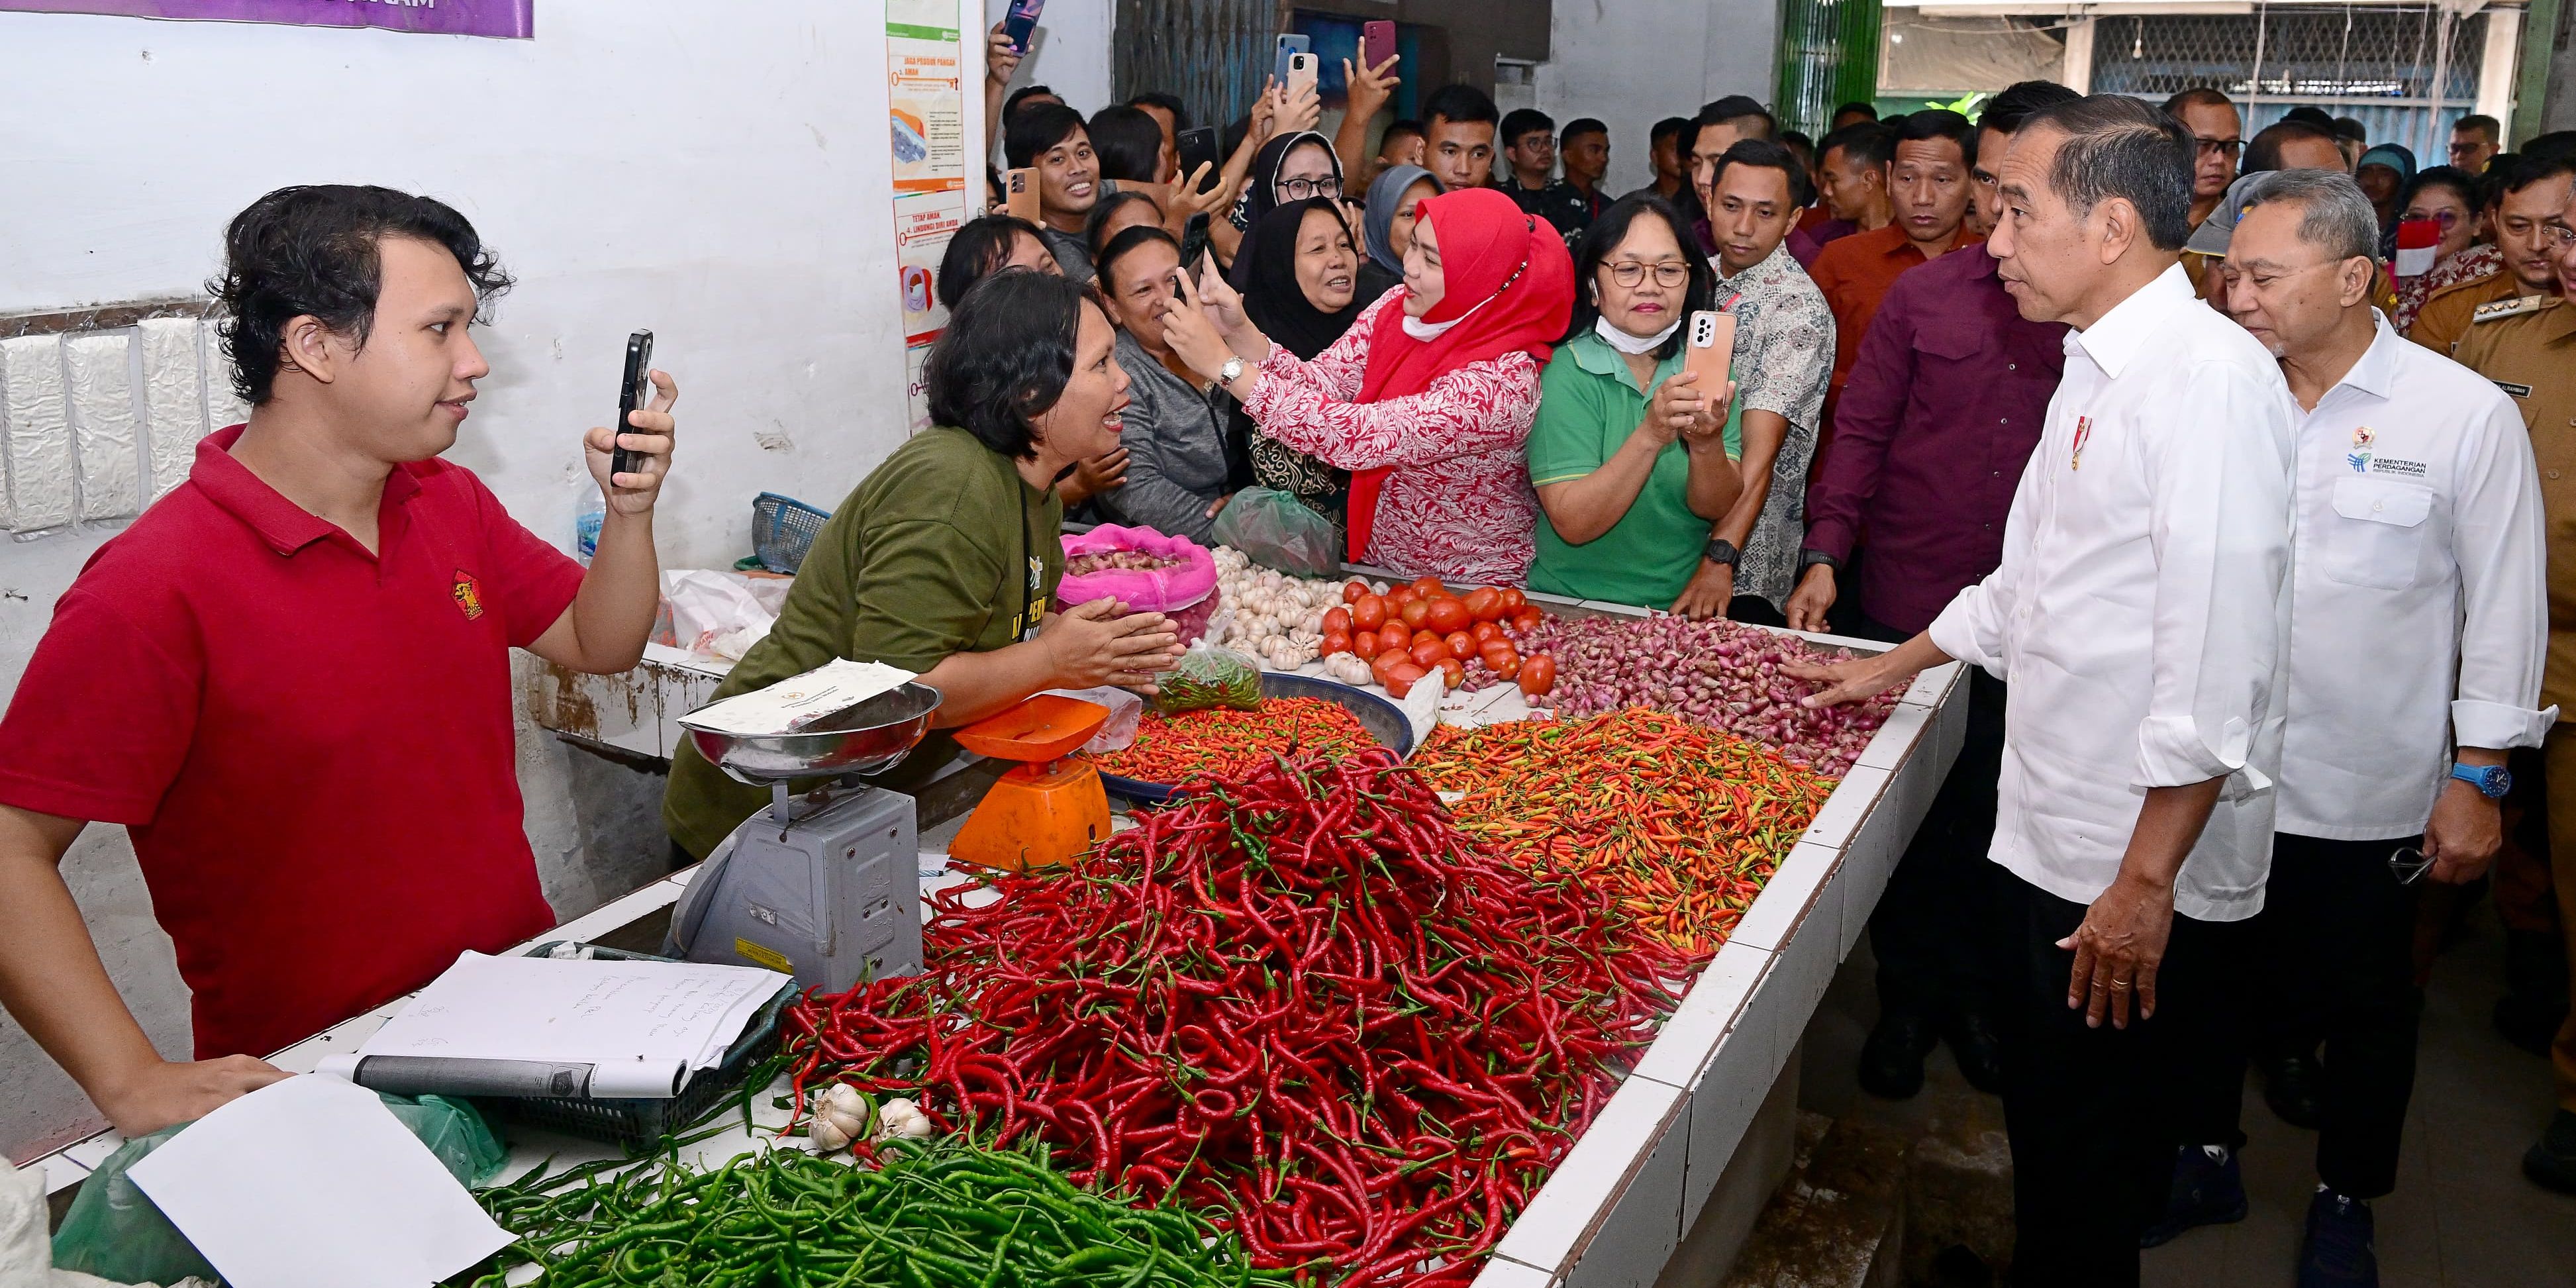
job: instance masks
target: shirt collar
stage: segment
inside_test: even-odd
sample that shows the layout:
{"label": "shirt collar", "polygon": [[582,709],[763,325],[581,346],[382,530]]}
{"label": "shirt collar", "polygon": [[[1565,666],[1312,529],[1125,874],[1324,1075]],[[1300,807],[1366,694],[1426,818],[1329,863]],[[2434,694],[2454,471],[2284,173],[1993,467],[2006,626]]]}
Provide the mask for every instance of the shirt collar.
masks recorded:
{"label": "shirt collar", "polygon": [[1709,257],[1711,266],[1717,275],[1716,286],[1721,293],[1746,290],[1763,281],[1776,263],[1789,255],[1785,238],[1767,257],[1733,277],[1726,276],[1722,266],[1722,258],[1716,254]]}
{"label": "shirt collar", "polygon": [[[235,425],[201,438],[189,478],[208,498],[259,534],[278,554],[291,556],[317,541],[346,535],[336,526],[295,504],[229,454],[247,426]],[[409,463],[397,466],[388,477],[382,500],[387,513],[421,491],[416,471],[424,467]]]}
{"label": "shirt collar", "polygon": [[[1593,331],[1586,330],[1565,344],[1579,368],[1594,375],[1617,379],[1633,388],[1637,387],[1632,370],[1618,351]],[[1677,349],[1673,356],[1658,361],[1654,375],[1656,382],[1666,379],[1681,367],[1684,360],[1684,351]]]}
{"label": "shirt collar", "polygon": [[2105,313],[2091,328],[2070,331],[2065,339],[2066,353],[2084,352],[2110,378],[2117,379],[2136,352],[2161,330],[2164,322],[2177,308],[2198,303],[2186,275],[2177,262]]}
{"label": "shirt collar", "polygon": [[2412,344],[2399,336],[2384,314],[2374,307],[2370,309],[2374,327],[2374,337],[2371,343],[2337,384],[2336,389],[2349,388],[2384,401],[2391,396],[2399,353],[2395,346]]}

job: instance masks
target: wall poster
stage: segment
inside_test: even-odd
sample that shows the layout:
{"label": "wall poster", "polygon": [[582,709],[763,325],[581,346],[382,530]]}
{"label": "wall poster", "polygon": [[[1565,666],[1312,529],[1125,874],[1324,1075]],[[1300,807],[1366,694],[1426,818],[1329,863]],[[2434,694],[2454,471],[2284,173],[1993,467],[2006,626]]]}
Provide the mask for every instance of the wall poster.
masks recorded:
{"label": "wall poster", "polygon": [[0,0],[0,10],[105,15],[160,19],[229,21],[273,24],[379,28],[418,33],[517,38],[533,38],[533,0]]}
{"label": "wall poster", "polygon": [[886,0],[888,71],[898,301],[902,312],[912,427],[916,432],[929,423],[918,374],[928,347],[945,327],[946,312],[935,299],[935,272],[950,240],[967,218],[966,65],[959,0]]}

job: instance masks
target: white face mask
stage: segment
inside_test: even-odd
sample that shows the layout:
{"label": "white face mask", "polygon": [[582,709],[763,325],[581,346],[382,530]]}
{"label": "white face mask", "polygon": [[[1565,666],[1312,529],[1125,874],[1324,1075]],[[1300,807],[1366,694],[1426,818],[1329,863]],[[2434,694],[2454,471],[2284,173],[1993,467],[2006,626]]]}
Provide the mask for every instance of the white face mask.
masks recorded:
{"label": "white face mask", "polygon": [[1679,318],[1651,336],[1640,337],[1632,335],[1611,324],[1605,316],[1596,318],[1595,331],[1598,336],[1621,353],[1633,356],[1641,356],[1651,353],[1676,332],[1682,323]]}
{"label": "white face mask", "polygon": [[1407,335],[1419,341],[1429,341],[1437,338],[1464,320],[1465,316],[1442,323],[1430,323],[1408,314],[1402,318],[1401,325]]}

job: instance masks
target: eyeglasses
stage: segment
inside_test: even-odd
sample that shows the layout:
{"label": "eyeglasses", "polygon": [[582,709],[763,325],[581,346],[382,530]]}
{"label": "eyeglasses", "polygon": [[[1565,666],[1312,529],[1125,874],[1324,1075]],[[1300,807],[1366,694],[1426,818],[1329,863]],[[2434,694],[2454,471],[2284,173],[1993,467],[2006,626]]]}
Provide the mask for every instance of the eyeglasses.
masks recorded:
{"label": "eyeglasses", "polygon": [[2244,142],[2241,138],[2235,139],[2221,139],[2195,136],[2198,156],[2222,155],[2232,161],[2239,157],[2244,147]]}
{"label": "eyeglasses", "polygon": [[2560,251],[2576,246],[2576,227],[2554,223],[2543,226],[2541,231],[2549,245]]}
{"label": "eyeglasses", "polygon": [[1313,197],[1337,197],[1341,190],[1341,181],[1335,177],[1327,176],[1316,179],[1291,179],[1278,182],[1279,189],[1290,200],[1304,200]]}
{"label": "eyeglasses", "polygon": [[1630,261],[1602,266],[1619,286],[1633,288],[1642,284],[1650,267],[1657,285],[1667,288],[1680,288],[1689,282],[1689,269],[1687,264],[1668,262],[1651,265]]}
{"label": "eyeglasses", "polygon": [[2423,877],[2434,863],[2416,847],[2402,847],[2393,852],[2388,861],[2391,872],[2401,885],[2412,885]]}

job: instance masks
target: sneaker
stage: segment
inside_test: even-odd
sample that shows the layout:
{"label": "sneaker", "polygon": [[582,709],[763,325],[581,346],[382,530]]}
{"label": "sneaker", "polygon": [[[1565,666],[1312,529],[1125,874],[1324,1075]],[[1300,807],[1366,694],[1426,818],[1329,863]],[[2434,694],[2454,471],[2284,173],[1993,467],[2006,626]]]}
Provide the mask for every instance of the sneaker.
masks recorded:
{"label": "sneaker", "polygon": [[2221,1151],[2222,1156],[2213,1157],[2209,1147],[2183,1146],[2178,1152],[2163,1215],[2140,1235],[2140,1248],[2154,1248],[2197,1226],[2238,1222],[2246,1218],[2248,1207],[2238,1159],[2233,1150]]}
{"label": "sneaker", "polygon": [[2526,1153],[2523,1159],[2523,1169],[2527,1177],[2537,1184],[2562,1193],[2576,1194],[2576,1113],[2561,1108],[2554,1115],[2543,1135]]}
{"label": "sneaker", "polygon": [[2375,1258],[2373,1214],[2368,1204],[2320,1187],[2313,1197],[2306,1222],[2296,1280],[2297,1288],[2377,1288],[2379,1282]]}

